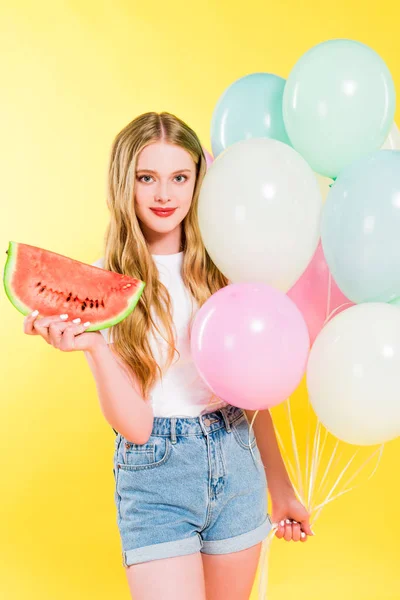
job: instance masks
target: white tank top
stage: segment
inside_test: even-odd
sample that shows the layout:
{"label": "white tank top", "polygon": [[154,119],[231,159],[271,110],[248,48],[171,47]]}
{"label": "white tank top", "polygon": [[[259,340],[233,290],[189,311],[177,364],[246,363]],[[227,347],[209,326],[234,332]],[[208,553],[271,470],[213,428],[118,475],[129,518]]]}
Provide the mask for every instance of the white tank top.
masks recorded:
{"label": "white tank top", "polygon": [[[159,272],[159,279],[167,288],[171,297],[173,316],[173,320],[176,330],[175,346],[179,352],[180,356],[176,353],[172,364],[164,374],[162,379],[158,378],[150,393],[150,399],[155,417],[195,417],[227,405],[227,403],[214,395],[199,375],[191,356],[190,345],[189,325],[192,309],[196,311],[197,303],[183,283],[181,272],[183,260],[183,252],[174,254],[164,255],[152,255]],[[156,331],[156,337],[151,334],[149,340],[155,358],[161,369],[166,358],[167,344]],[[112,343],[112,327],[100,330],[107,343]],[[92,264],[104,269],[104,257]]]}

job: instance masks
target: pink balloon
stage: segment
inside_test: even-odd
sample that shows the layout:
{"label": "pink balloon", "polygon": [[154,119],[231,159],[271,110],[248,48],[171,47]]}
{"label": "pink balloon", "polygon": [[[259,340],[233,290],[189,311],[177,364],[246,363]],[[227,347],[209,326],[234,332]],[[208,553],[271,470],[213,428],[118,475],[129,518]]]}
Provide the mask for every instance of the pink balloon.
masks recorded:
{"label": "pink balloon", "polygon": [[334,316],[343,310],[354,305],[340,290],[330,274],[330,271],[325,259],[321,242],[320,242],[314,255],[306,270],[300,278],[287,293],[301,311],[309,329],[311,345],[321,330],[328,316]]}
{"label": "pink balloon", "polygon": [[304,373],[309,350],[309,336],[306,323],[300,311],[286,294],[263,283],[242,282],[228,285],[214,293],[199,309],[194,320],[191,335],[191,350],[194,362],[200,375],[213,393],[223,400],[233,405],[244,409],[261,410],[274,406],[284,401],[298,386]]}
{"label": "pink balloon", "polygon": [[210,153],[203,147],[202,147],[205,155],[207,166],[207,168],[213,163],[214,159]]}

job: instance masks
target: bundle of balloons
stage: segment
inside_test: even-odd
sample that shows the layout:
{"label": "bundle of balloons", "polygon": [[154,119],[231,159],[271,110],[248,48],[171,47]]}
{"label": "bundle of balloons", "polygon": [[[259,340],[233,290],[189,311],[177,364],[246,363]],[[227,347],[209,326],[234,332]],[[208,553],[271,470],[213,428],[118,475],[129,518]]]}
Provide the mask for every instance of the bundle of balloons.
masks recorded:
{"label": "bundle of balloons", "polygon": [[286,80],[272,73],[257,72],[242,77],[227,87],[215,106],[211,126],[212,156],[207,152],[208,167],[199,196],[198,211],[200,229],[208,254],[231,283],[212,295],[198,311],[191,332],[191,351],[199,373],[216,396],[242,409],[265,410],[284,402],[298,387],[305,374],[310,403],[320,421],[333,436],[349,444],[364,445],[382,444],[400,435],[400,149],[400,135],[395,123],[395,90],[391,74],[383,59],[368,45],[348,39],[332,39],[316,45],[299,58]]}

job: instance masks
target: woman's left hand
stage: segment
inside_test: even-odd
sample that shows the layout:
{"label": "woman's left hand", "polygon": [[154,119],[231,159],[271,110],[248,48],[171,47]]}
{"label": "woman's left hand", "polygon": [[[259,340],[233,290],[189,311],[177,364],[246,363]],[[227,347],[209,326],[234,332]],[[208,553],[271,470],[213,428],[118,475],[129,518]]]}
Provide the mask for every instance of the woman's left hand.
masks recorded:
{"label": "woman's left hand", "polygon": [[278,528],[275,534],[279,539],[283,538],[287,541],[307,541],[307,535],[315,535],[311,529],[309,521],[310,515],[302,503],[298,501],[296,495],[274,500],[272,503],[272,521],[279,524]]}

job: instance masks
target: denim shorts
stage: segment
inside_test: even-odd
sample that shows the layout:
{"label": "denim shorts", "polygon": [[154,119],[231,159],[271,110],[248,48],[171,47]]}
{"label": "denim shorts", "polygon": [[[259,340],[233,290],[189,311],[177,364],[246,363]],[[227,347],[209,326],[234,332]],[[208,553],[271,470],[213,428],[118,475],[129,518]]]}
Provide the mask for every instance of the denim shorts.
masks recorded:
{"label": "denim shorts", "polygon": [[249,433],[250,428],[247,416],[243,410],[229,404],[221,409],[195,417],[154,417],[152,433],[145,444],[135,444],[118,433],[115,440],[114,467],[116,513],[122,551],[122,562],[124,567],[147,561],[190,554],[198,551],[208,554],[222,554],[240,551],[263,541],[273,527],[268,511],[267,479],[253,430]]}

